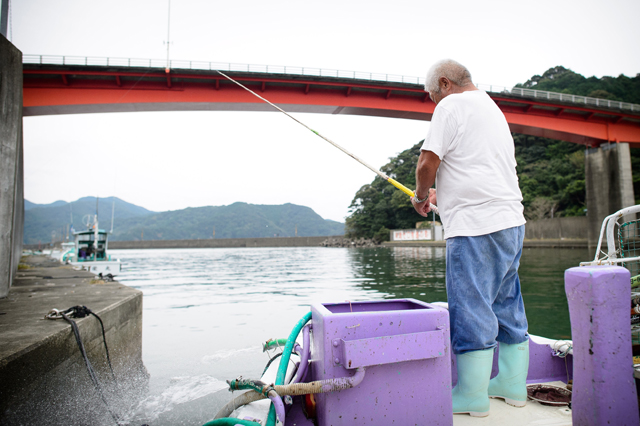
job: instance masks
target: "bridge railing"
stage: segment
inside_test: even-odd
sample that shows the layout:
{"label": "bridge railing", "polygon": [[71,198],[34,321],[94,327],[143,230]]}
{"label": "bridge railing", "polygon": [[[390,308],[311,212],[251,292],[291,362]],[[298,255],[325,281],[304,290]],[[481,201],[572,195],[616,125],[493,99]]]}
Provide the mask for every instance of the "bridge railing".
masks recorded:
{"label": "bridge railing", "polygon": [[634,111],[640,111],[640,105],[616,101],[604,99],[575,95],[561,93],[542,91],[524,88],[511,88],[511,94],[516,94],[525,97],[543,98],[553,100],[575,103],[581,103],[586,105],[590,105],[602,107],[621,109],[628,109]]}
{"label": "bridge railing", "polygon": [[[302,67],[246,64],[197,61],[171,60],[169,65],[170,69],[213,70],[294,75],[303,76],[330,77],[359,80],[364,80],[416,84],[424,85],[426,78],[389,74]],[[501,86],[482,84],[477,84],[477,87],[488,92],[508,94],[527,98],[544,99],[579,104],[640,112],[640,105],[603,99],[523,88]],[[117,58],[40,55],[23,55],[23,63],[28,64],[103,66],[114,66],[138,68],[166,68],[167,60],[156,59]]]}
{"label": "bridge railing", "polygon": [[640,112],[640,105],[636,104],[597,98],[562,93],[514,87],[510,88],[500,86],[481,84],[476,84],[477,87],[488,92],[498,93],[502,93],[529,98],[543,99],[580,104],[587,106],[594,106],[618,109],[623,109]]}
{"label": "bridge railing", "polygon": [[[389,74],[306,67],[263,65],[198,61],[171,60],[169,68],[174,69],[205,70],[212,70],[280,74],[326,77],[358,79],[363,80],[394,82],[416,84],[424,84],[424,78]],[[93,66],[119,66],[143,68],[166,68],[167,60],[153,59],[119,58],[89,57],[37,55],[23,55],[23,63],[30,64],[72,65]]]}

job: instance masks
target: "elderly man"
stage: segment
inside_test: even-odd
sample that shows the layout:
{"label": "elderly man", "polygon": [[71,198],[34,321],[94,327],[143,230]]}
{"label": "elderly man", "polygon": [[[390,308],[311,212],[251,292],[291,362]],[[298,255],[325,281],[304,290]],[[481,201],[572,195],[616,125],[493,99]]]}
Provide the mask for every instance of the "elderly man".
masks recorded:
{"label": "elderly man", "polygon": [[[430,210],[430,203],[438,205],[446,240],[446,279],[451,327],[451,344],[457,359],[458,382],[452,393],[453,412],[481,416],[489,415],[489,397],[498,397],[515,406],[524,406],[527,398],[526,383],[529,357],[527,323],[518,274],[518,269],[523,243],[525,219],[523,213],[522,199],[515,168],[514,144],[505,117],[492,99],[473,85],[469,71],[463,65],[451,60],[443,60],[432,66],[428,73],[425,88],[436,105],[428,135],[423,144],[416,171],[417,188],[412,203],[419,214],[426,217]],[[499,375],[490,380],[494,350],[499,341]],[[437,189],[430,188],[437,181]]]}

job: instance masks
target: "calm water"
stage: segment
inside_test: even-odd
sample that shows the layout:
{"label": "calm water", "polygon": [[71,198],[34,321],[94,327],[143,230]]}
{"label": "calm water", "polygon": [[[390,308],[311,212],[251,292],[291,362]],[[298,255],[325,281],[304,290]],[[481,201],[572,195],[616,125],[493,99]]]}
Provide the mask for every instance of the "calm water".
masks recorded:
{"label": "calm water", "polygon": [[[149,394],[129,416],[132,424],[148,423],[152,425],[200,425],[209,420],[230,399],[224,380],[240,376],[258,378],[269,358],[261,350],[261,343],[271,338],[287,337],[295,323],[308,311],[310,303],[399,298],[414,298],[428,302],[445,301],[445,248],[388,248],[366,249],[316,248],[243,248],[226,249],[124,250],[111,252],[125,263],[118,281],[143,291],[143,360],[151,376]],[[528,249],[523,252],[520,273],[530,333],[552,338],[570,338],[569,317],[563,282],[564,270],[592,257],[586,249]]]}

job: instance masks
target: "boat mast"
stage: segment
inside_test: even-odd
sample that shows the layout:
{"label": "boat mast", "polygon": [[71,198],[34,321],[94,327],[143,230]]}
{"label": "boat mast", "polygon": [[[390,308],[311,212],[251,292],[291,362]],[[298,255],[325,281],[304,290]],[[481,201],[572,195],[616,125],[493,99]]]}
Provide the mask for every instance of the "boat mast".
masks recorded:
{"label": "boat mast", "polygon": [[113,197],[112,212],[112,217],[111,228],[110,233],[113,233],[114,225],[114,220],[115,202],[115,197]]}
{"label": "boat mast", "polygon": [[98,238],[99,234],[98,230],[99,228],[98,224],[99,202],[99,197],[96,197],[96,211],[94,223],[94,240],[93,244],[94,250],[94,256],[96,255],[98,247]]}
{"label": "boat mast", "polygon": [[167,39],[167,43],[166,41],[167,47],[167,57],[166,70],[164,70],[168,73],[170,69],[170,5],[171,1],[169,0],[168,1],[168,22]]}
{"label": "boat mast", "polygon": [[69,230],[67,234],[67,243],[69,240],[70,233],[72,237],[74,231],[73,222],[72,203],[69,203],[70,211],[70,226]]}

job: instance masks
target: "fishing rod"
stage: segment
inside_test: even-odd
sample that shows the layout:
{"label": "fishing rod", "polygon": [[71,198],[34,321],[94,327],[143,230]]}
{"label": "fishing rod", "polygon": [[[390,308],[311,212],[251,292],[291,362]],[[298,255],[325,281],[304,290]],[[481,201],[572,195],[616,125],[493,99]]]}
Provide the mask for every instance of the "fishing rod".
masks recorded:
{"label": "fishing rod", "polygon": [[[378,175],[406,194],[411,197],[415,197],[415,193],[411,190],[387,175],[381,171],[370,165],[352,153],[308,126],[265,98],[259,95],[245,86],[218,70],[216,70],[219,74],[252,94],[273,107],[309,130],[346,154]],[[436,206],[430,203],[430,209],[437,214],[439,214]]]}

